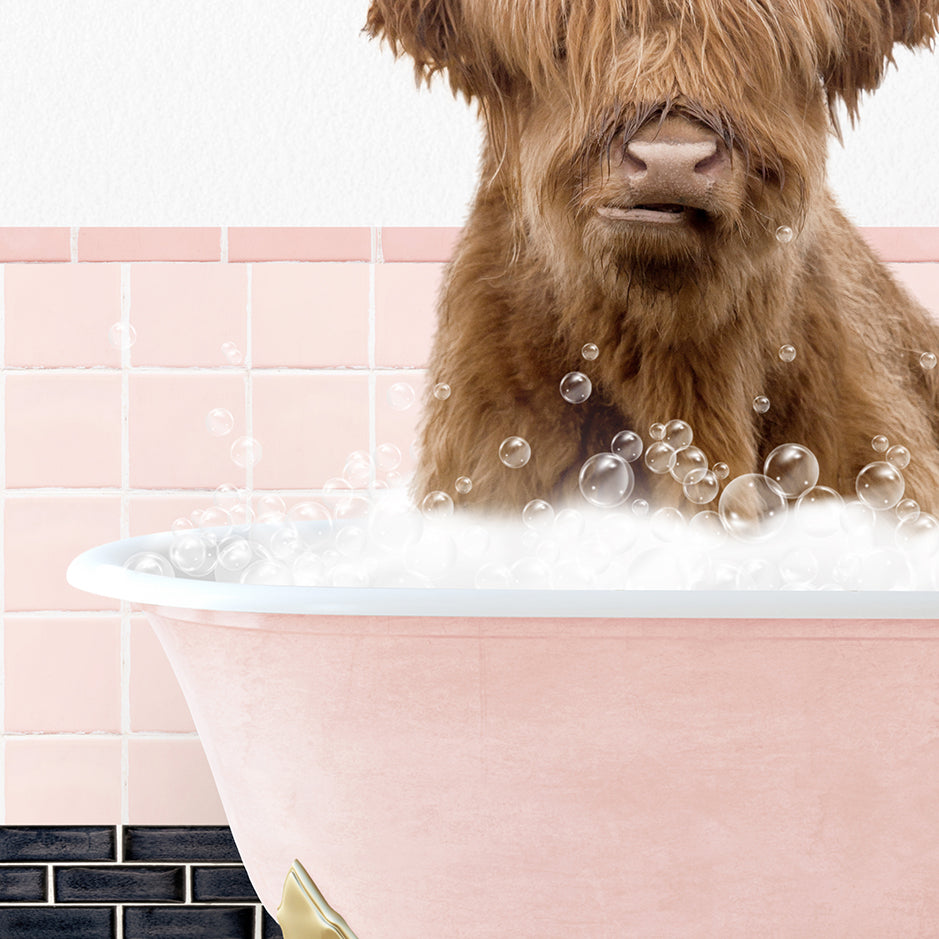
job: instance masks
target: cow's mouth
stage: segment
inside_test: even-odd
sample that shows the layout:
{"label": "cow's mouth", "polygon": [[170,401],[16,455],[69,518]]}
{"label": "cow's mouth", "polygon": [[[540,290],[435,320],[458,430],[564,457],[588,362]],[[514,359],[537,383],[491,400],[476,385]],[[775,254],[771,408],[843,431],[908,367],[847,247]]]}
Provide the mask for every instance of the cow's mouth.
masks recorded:
{"label": "cow's mouth", "polygon": [[692,210],[689,206],[675,203],[649,203],[626,207],[614,205],[606,205],[598,207],[597,213],[607,219],[617,221],[627,221],[666,224],[673,224],[683,222]]}

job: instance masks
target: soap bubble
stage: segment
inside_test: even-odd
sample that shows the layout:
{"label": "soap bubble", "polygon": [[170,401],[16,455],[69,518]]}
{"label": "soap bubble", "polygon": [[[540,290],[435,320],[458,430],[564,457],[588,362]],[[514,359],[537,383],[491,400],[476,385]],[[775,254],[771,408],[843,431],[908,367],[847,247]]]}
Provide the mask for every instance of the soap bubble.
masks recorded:
{"label": "soap bubble", "polygon": [[193,531],[181,533],[173,539],[169,551],[169,559],[177,570],[192,577],[199,577],[207,575],[214,569],[217,559],[217,552],[216,547],[199,533]]}
{"label": "soap bubble", "polygon": [[564,543],[574,543],[583,535],[586,523],[583,514],[578,510],[571,508],[566,508],[558,512],[555,519],[554,534]]}
{"label": "soap bubble", "polygon": [[596,360],[599,355],[599,349],[597,345],[591,342],[588,342],[582,347],[581,352],[582,356],[585,360],[592,361]]}
{"label": "soap bubble", "polygon": [[218,531],[213,531],[212,535],[217,538],[225,537],[230,531],[233,519],[229,511],[219,506],[211,506],[203,511],[198,522],[199,527],[205,529],[218,529]]}
{"label": "soap bubble", "polygon": [[789,244],[793,239],[795,234],[792,228],[788,226],[779,226],[776,230],[775,234],[777,241],[783,244]]}
{"label": "soap bubble", "polygon": [[664,439],[666,432],[665,424],[658,422],[654,422],[649,429],[649,437],[653,440],[659,441]]}
{"label": "soap bubble", "polygon": [[786,523],[787,501],[773,480],[758,474],[745,474],[731,481],[725,488],[719,500],[718,511],[726,529],[737,538],[747,541],[762,541],[772,536]]}
{"label": "soap bubble", "polygon": [[802,547],[788,552],[779,560],[779,570],[784,581],[791,584],[808,585],[817,577],[819,569],[819,561],[812,550]]}
{"label": "soap bubble", "polygon": [[810,450],[800,444],[788,443],[776,447],[766,458],[763,469],[764,475],[774,481],[781,492],[788,498],[796,498],[816,485],[819,475],[819,466],[817,458]]}
{"label": "soap bubble", "polygon": [[231,432],[234,426],[234,418],[230,411],[224,408],[214,408],[207,413],[205,421],[206,427],[210,434],[217,437],[225,436]]}
{"label": "soap bubble", "polygon": [[554,510],[550,503],[542,499],[533,499],[526,504],[522,511],[522,519],[525,526],[532,530],[546,530],[554,520],[555,516]]}
{"label": "soap bubble", "polygon": [[370,454],[363,450],[356,450],[349,454],[343,466],[342,477],[347,480],[353,489],[367,487],[373,476],[373,464]]}
{"label": "soap bubble", "polygon": [[412,406],[415,400],[416,396],[413,386],[406,382],[398,382],[391,385],[387,393],[387,399],[391,408],[396,411],[406,411]]}
{"label": "soap bubble", "polygon": [[644,517],[649,514],[650,506],[647,500],[640,498],[636,498],[631,505],[631,509],[636,517]]}
{"label": "soap bubble", "polygon": [[294,584],[298,586],[326,586],[327,582],[326,565],[321,557],[310,551],[306,551],[293,560],[291,570]]}
{"label": "soap bubble", "polygon": [[703,468],[693,470],[685,476],[683,484],[683,493],[688,500],[696,504],[706,504],[712,501],[718,494],[720,487],[719,482],[713,472]]}
{"label": "soap bubble", "polygon": [[860,501],[871,508],[877,510],[890,509],[897,505],[904,493],[905,482],[899,470],[891,463],[879,461],[870,463],[859,472],[856,479],[856,491]]}
{"label": "soap bubble", "polygon": [[247,491],[239,489],[233,485],[225,483],[218,486],[213,493],[213,503],[218,506],[227,510],[230,512],[235,506],[243,502],[247,499]]}
{"label": "soap bubble", "polygon": [[719,480],[724,480],[729,476],[730,472],[729,466],[724,462],[718,462],[713,465],[712,470],[715,476]]}
{"label": "soap bubble", "polygon": [[176,577],[172,565],[168,559],[162,555],[151,551],[142,551],[132,555],[124,562],[123,567],[134,572],[167,577]]}
{"label": "soap bubble", "polygon": [[427,519],[442,519],[452,516],[454,511],[454,504],[452,498],[445,492],[438,490],[426,494],[421,503],[421,512]]}
{"label": "soap bubble", "polygon": [[246,436],[242,436],[235,439],[232,444],[230,450],[231,459],[238,466],[245,468],[256,465],[261,459],[263,452],[261,445],[256,439]]}
{"label": "soap bubble", "polygon": [[225,359],[231,364],[241,364],[244,358],[242,353],[235,342],[231,341],[226,341],[221,344],[220,349]]}
{"label": "soap bubble", "polygon": [[292,586],[294,582],[290,568],[280,562],[270,559],[261,559],[254,562],[244,570],[240,579],[243,584],[272,586],[277,585]]}
{"label": "soap bubble", "polygon": [[[336,532],[334,543],[336,549],[344,558],[355,558],[363,554],[367,545],[368,537],[364,528],[357,524],[351,524],[343,527]],[[300,552],[291,552],[291,557],[297,557]],[[274,554],[281,559],[285,559],[283,555]]]}
{"label": "soap bubble", "polygon": [[725,540],[726,534],[723,524],[718,513],[710,510],[704,510],[696,513],[691,519],[688,525],[688,529],[698,540],[706,545],[714,546]]}
{"label": "soap bubble", "polygon": [[473,489],[473,483],[471,478],[462,474],[456,480],[454,486],[457,492],[461,494],[467,494]]}
{"label": "soap bubble", "polygon": [[790,344],[784,344],[779,348],[778,353],[779,358],[784,362],[789,363],[795,359],[797,354],[796,348]]}
{"label": "soap bubble", "polygon": [[503,440],[499,448],[499,459],[507,467],[514,469],[522,468],[529,462],[531,455],[531,449],[529,443],[523,438],[519,436],[511,436]]}
{"label": "soap bubble", "polygon": [[653,513],[651,521],[651,530],[653,535],[662,541],[671,542],[677,541],[685,532],[687,526],[683,514],[675,507],[663,507]]}
{"label": "soap bubble", "polygon": [[747,590],[778,590],[782,584],[782,579],[777,565],[764,558],[750,558],[742,565],[737,578],[737,588]]}
{"label": "soap bubble", "polygon": [[897,546],[905,550],[914,549],[919,556],[931,556],[939,550],[939,519],[928,513],[920,513],[905,518],[900,522],[895,531],[895,538]]}
{"label": "soap bubble", "polygon": [[376,447],[375,463],[378,469],[383,472],[390,472],[395,470],[400,466],[402,459],[402,455],[400,449],[395,445],[391,443],[382,443]]}
{"label": "soap bubble", "polygon": [[278,492],[260,492],[253,496],[252,503],[256,519],[262,523],[278,523],[285,518],[287,511],[286,502]]}
{"label": "soap bubble", "polygon": [[669,421],[665,426],[665,433],[662,439],[672,447],[677,452],[689,447],[693,438],[693,432],[691,426],[684,421],[675,419]]}
{"label": "soap bubble", "polygon": [[242,537],[236,536],[227,539],[220,543],[218,549],[218,566],[229,572],[238,572],[244,570],[255,558],[254,552],[249,541]]}
{"label": "soap bubble", "polygon": [[508,567],[503,564],[495,562],[488,562],[480,567],[475,576],[475,588],[480,589],[505,589],[511,586],[513,582],[513,576]]}
{"label": "soap bubble", "polygon": [[566,374],[560,382],[560,394],[565,401],[572,404],[581,404],[590,397],[592,390],[592,384],[589,378],[579,371],[573,371]]}
{"label": "soap bubble", "polygon": [[770,409],[771,403],[769,398],[764,395],[758,395],[753,399],[752,406],[754,411],[759,414],[764,414]]}
{"label": "soap bubble", "polygon": [[445,383],[437,383],[433,389],[433,396],[439,400],[447,400],[451,394],[451,388],[449,384]]}
{"label": "soap bubble", "polygon": [[905,446],[899,445],[894,445],[887,450],[885,457],[886,461],[901,470],[905,468],[909,465],[911,457],[910,451]]}
{"label": "soap bubble", "polygon": [[815,486],[801,493],[796,504],[797,517],[801,525],[809,534],[820,537],[832,534],[838,530],[841,524],[841,516],[844,504],[841,495],[833,489],[822,486]]}
{"label": "soap bubble", "polygon": [[523,557],[513,563],[509,570],[511,575],[513,585],[520,588],[535,589],[549,587],[551,580],[551,569],[545,562],[535,557]]}
{"label": "soap bubble", "polygon": [[935,368],[937,364],[937,355],[931,352],[923,352],[919,358],[919,363],[922,369],[927,370],[931,370]]}
{"label": "soap bubble", "polygon": [[579,476],[579,488],[584,498],[591,504],[598,507],[608,508],[620,505],[629,497],[634,485],[634,476],[630,465],[622,458],[611,452],[594,454],[583,464]]}
{"label": "soap bubble", "polygon": [[386,551],[396,552],[416,543],[420,538],[424,529],[423,515],[412,510],[407,500],[393,498],[379,503],[370,515],[368,525],[369,533],[374,544]]}
{"label": "soap bubble", "polygon": [[108,333],[109,343],[114,347],[121,350],[126,350],[133,346],[137,339],[135,327],[131,323],[124,324],[120,322],[116,322],[111,325]]}
{"label": "soap bubble", "polygon": [[873,530],[875,519],[874,510],[862,501],[852,500],[845,503],[841,513],[840,523],[843,530],[849,534],[861,538],[870,535]]}
{"label": "soap bubble", "polygon": [[917,517],[920,513],[920,506],[914,499],[902,499],[896,506],[895,511],[899,520],[903,521],[908,519]]}
{"label": "soap bubble", "polygon": [[706,470],[708,465],[706,456],[698,447],[686,446],[676,452],[676,457],[669,471],[672,477],[682,485],[693,471]]}
{"label": "soap bubble", "polygon": [[616,434],[613,439],[611,445],[611,451],[625,460],[630,463],[636,461],[642,455],[643,447],[643,442],[640,436],[631,430],[623,430]]}
{"label": "soap bubble", "polygon": [[670,471],[676,460],[676,454],[673,448],[663,441],[659,440],[649,445],[646,450],[644,460],[646,466],[653,472],[660,475],[664,475]]}
{"label": "soap bubble", "polygon": [[887,437],[883,435],[877,435],[872,438],[871,444],[874,450],[878,452],[885,452],[889,446],[889,442]]}

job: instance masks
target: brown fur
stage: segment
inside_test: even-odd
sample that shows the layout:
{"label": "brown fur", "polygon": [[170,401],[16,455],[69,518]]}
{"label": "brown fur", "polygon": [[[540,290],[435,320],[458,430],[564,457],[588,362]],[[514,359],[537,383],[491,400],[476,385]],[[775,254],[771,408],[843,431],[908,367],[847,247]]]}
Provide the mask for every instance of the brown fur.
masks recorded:
{"label": "brown fur", "polygon": [[[821,483],[851,494],[856,473],[875,458],[870,439],[878,433],[911,449],[906,493],[934,511],[939,507],[939,375],[919,367],[920,352],[939,352],[939,331],[925,311],[903,292],[835,205],[825,181],[825,149],[839,99],[855,119],[860,94],[879,85],[894,45],[929,46],[937,32],[938,0],[372,0],[366,29],[413,59],[420,79],[444,70],[454,90],[477,101],[487,130],[478,194],[442,291],[430,378],[452,385],[448,401],[427,400],[417,489],[450,491],[458,475],[471,476],[474,489],[458,503],[507,508],[572,491],[583,459],[607,448],[614,433],[629,426],[646,439],[651,422],[682,418],[709,459],[729,463],[732,476],[759,471],[767,452],[782,442],[802,442],[820,459]],[[716,189],[697,230],[676,233],[614,230],[598,222],[596,207],[616,201],[623,185],[614,168],[640,128],[679,120],[711,128],[732,156],[730,176]],[[595,392],[583,405],[569,405],[558,395],[559,378],[575,368],[591,376]],[[515,433],[532,443],[532,461],[522,470],[506,469],[497,458],[499,443]],[[676,504],[681,488],[668,477],[650,477],[645,480],[657,502]],[[776,350],[786,342],[798,349],[794,363],[781,363]],[[772,400],[768,414],[755,414],[751,400],[760,393]],[[596,362],[584,362],[579,351],[589,341],[601,348]],[[779,244],[774,231],[785,224],[797,232],[791,244]]]}

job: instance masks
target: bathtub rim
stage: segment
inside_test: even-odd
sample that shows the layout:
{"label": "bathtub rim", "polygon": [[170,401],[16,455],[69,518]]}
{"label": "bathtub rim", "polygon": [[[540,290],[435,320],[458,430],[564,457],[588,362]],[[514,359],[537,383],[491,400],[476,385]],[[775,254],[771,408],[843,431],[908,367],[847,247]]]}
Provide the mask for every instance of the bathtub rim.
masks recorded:
{"label": "bathtub rim", "polygon": [[225,584],[211,579],[168,578],[127,570],[122,562],[138,551],[163,550],[173,533],[163,532],[114,541],[85,550],[70,563],[65,578],[71,586],[92,594],[151,607],[257,614],[280,614],[346,616],[592,619],[732,619],[939,620],[939,591],[859,591],[789,590],[759,591],[729,590],[541,589],[401,588],[367,587],[359,588]]}

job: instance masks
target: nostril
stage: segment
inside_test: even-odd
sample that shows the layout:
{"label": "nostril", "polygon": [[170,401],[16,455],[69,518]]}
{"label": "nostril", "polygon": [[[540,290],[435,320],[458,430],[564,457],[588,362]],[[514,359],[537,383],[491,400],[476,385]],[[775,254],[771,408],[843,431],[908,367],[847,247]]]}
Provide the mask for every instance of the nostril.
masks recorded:
{"label": "nostril", "polygon": [[720,172],[728,161],[727,152],[715,143],[714,148],[712,153],[697,162],[694,167],[694,172],[705,175],[714,175]]}

